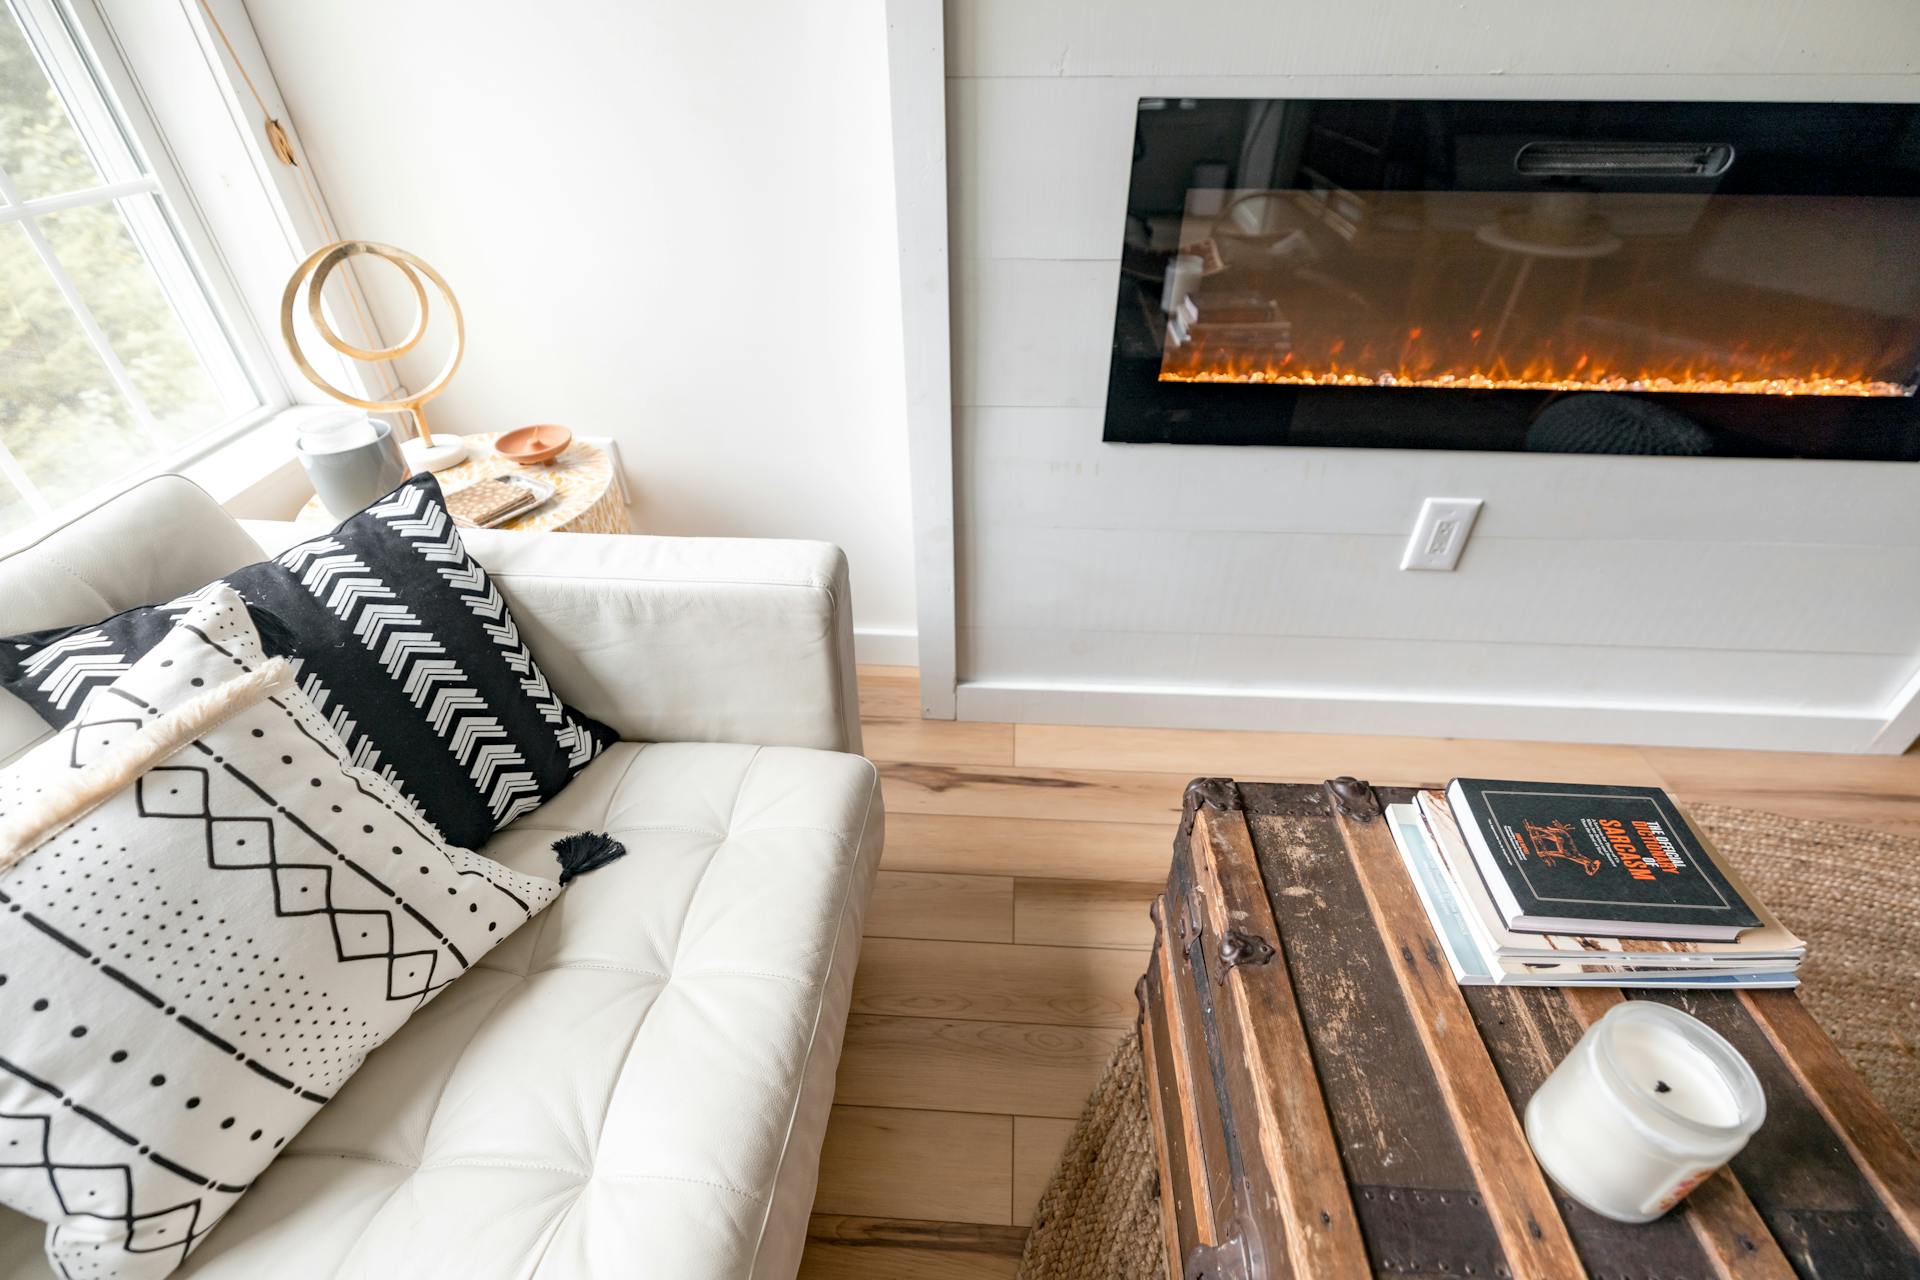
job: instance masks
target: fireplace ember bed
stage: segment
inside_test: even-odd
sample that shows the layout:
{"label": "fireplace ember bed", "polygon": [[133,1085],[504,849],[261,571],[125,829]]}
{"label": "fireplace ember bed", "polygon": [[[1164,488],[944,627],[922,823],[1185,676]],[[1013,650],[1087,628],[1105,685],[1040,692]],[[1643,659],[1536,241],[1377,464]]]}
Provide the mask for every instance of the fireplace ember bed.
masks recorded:
{"label": "fireplace ember bed", "polygon": [[1113,441],[1914,460],[1920,456],[1920,108],[1907,104],[1168,99],[1140,100],[1115,318],[1104,438]]}

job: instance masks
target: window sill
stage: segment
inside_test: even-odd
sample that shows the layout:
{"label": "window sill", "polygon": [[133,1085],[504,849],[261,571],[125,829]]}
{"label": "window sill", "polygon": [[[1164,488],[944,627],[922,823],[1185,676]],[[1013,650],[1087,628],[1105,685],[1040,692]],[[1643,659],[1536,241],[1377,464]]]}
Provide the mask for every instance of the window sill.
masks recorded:
{"label": "window sill", "polygon": [[58,506],[29,523],[0,536],[0,558],[5,556],[111,501],[133,487],[159,474],[179,474],[195,482],[222,506],[241,517],[290,518],[311,492],[292,449],[295,422],[315,406],[259,409],[211,433],[188,447],[122,476],[96,490]]}
{"label": "window sill", "polygon": [[274,484],[271,489],[292,492],[307,488],[292,447],[295,422],[314,411],[315,406],[298,405],[259,411],[191,455],[175,458],[154,470],[175,472],[195,482],[223,507],[233,507],[238,515],[290,516],[298,502],[285,512],[258,509],[252,492],[287,472],[287,485]]}

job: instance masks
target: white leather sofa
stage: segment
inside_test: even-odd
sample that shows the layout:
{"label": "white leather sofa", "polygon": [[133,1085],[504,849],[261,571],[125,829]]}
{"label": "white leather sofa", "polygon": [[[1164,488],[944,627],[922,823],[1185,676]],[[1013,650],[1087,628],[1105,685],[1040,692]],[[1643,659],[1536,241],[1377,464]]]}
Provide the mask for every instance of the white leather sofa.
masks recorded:
{"label": "white leather sofa", "polygon": [[[564,699],[616,728],[625,740],[588,767],[558,798],[494,838],[485,851],[512,866],[553,875],[551,840],[582,829],[610,830],[630,852],[582,880],[407,1024],[296,1139],[177,1275],[202,1280],[660,1277],[664,1280],[793,1277],[802,1253],[868,895],[882,846],[883,814],[875,769],[861,757],[845,560],[834,546],[806,542],[472,533],[468,545],[505,593],[533,650]],[[0,560],[0,634],[82,622],[184,592],[314,532],[281,525],[238,525],[186,480],[163,476]],[[40,1224],[0,1209],[0,1276],[46,1276]],[[0,692],[0,760],[46,732],[23,705]]]}

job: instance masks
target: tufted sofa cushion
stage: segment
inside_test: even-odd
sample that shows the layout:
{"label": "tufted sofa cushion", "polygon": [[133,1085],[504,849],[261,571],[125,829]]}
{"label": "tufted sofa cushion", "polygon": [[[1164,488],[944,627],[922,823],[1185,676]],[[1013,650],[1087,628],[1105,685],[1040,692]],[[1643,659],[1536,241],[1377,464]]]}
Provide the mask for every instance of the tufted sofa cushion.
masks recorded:
{"label": "tufted sofa cushion", "polygon": [[556,799],[495,838],[484,851],[515,869],[551,871],[550,841],[581,829],[609,830],[627,845],[628,856],[586,877],[413,1019],[309,1125],[176,1276],[200,1279],[560,1278],[654,1276],[683,1279],[792,1277],[802,1250],[865,907],[882,842],[882,811],[874,769],[861,757],[806,749],[704,744],[618,745],[592,764]]}

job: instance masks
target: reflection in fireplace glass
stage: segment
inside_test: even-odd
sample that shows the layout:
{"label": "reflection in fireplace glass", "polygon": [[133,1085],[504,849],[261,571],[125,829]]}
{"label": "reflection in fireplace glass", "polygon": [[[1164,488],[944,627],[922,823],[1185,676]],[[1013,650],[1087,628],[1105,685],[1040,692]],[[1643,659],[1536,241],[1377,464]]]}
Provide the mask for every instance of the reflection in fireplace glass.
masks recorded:
{"label": "reflection in fireplace glass", "polygon": [[1146,100],[1141,103],[1109,400],[1108,439],[1909,458],[1920,455],[1920,111],[1901,105],[1290,102],[1258,100]]}
{"label": "reflection in fireplace glass", "polygon": [[1161,364],[1162,380],[1547,390],[1911,396],[1920,362],[1920,318],[1908,273],[1920,258],[1898,246],[1920,246],[1920,202],[1897,199],[1566,192],[1564,193],[1191,191],[1163,296],[1180,304]]}

